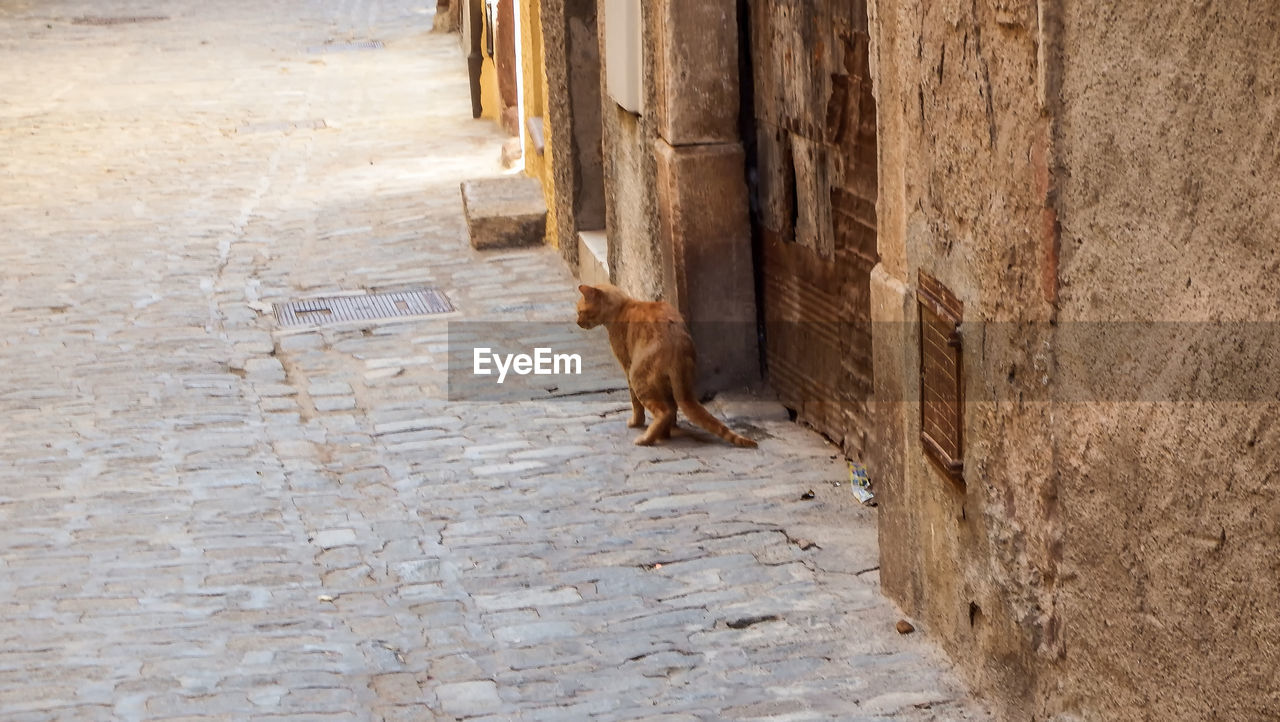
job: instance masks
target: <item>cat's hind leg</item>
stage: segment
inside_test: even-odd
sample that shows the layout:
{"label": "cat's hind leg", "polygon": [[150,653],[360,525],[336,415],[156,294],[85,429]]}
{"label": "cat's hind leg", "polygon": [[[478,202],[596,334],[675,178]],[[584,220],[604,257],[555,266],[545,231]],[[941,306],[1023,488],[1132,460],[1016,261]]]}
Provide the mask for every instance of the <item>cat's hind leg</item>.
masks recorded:
{"label": "cat's hind leg", "polygon": [[641,428],[645,426],[645,408],[637,396],[634,390],[629,388],[631,402],[633,411],[632,416],[628,424],[628,428]]}
{"label": "cat's hind leg", "polygon": [[663,399],[651,397],[646,399],[645,407],[651,412],[654,418],[644,434],[635,440],[635,445],[648,446],[655,444],[658,440],[670,438],[670,431],[676,420],[676,405]]}
{"label": "cat's hind leg", "polygon": [[678,405],[673,394],[668,390],[666,394],[666,404],[672,411],[669,424],[664,425],[660,433],[660,440],[669,440],[672,436],[673,432],[679,432],[677,415],[678,409]]}

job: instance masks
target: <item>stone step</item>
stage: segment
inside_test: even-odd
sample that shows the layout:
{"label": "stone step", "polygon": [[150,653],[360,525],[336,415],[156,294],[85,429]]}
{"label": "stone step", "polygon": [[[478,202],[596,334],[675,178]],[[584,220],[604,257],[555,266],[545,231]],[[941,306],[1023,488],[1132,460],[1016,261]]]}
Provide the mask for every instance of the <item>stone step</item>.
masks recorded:
{"label": "stone step", "polygon": [[546,231],[547,209],[541,186],[535,179],[522,175],[464,181],[461,185],[463,207],[472,246],[479,250],[537,245],[543,243]]}
{"label": "stone step", "polygon": [[602,231],[580,231],[578,235],[579,267],[579,279],[583,284],[596,285],[610,282],[610,277],[608,262],[608,242],[606,233]]}

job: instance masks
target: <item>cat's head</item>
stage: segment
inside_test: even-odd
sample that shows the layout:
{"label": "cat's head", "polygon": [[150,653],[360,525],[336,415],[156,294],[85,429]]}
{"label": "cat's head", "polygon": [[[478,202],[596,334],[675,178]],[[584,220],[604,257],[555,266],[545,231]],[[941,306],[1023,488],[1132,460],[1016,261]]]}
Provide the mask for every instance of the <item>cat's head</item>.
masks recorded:
{"label": "cat's head", "polygon": [[577,304],[577,323],[581,328],[590,329],[612,320],[616,314],[619,303],[617,297],[616,289],[607,285],[599,287],[581,284],[578,288],[582,295]]}

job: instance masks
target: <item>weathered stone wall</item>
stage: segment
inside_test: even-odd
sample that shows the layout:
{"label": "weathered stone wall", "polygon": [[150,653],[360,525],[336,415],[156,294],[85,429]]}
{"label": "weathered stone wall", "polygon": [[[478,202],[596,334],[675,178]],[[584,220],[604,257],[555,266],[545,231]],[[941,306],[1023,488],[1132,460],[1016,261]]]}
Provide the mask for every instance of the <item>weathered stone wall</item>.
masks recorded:
{"label": "weathered stone wall", "polygon": [[[1056,287],[1056,237],[1049,172],[1052,157],[1045,85],[1053,81],[1039,55],[1052,44],[1030,2],[871,2],[869,9],[877,99],[880,184],[878,207],[880,264],[872,274],[875,400],[879,438],[872,442],[871,470],[879,486],[883,589],[924,622],[956,659],[964,660],[978,685],[1024,708],[1033,700],[1041,661],[1061,655],[1053,587],[1060,550],[1056,521],[1056,477],[1047,439],[1052,410],[1041,400],[1048,324],[1019,324],[1050,319]],[[920,437],[918,310],[916,292],[920,270],[937,278],[964,303],[963,358],[964,484],[957,484],[926,458]],[[986,331],[999,330],[999,343],[986,343]]]}
{"label": "weathered stone wall", "polygon": [[[1280,31],[1274,18],[1244,0],[1162,6],[998,0],[993,3],[876,3],[871,7],[881,150],[879,266],[872,278],[877,406],[884,432],[873,470],[879,483],[883,589],[924,620],[976,682],[1019,719],[1269,719],[1280,716],[1280,564],[1274,551],[1280,528],[1275,459],[1280,458],[1280,404],[1275,397],[1276,350],[1274,324],[1280,314],[1280,153]],[[920,269],[942,280],[964,303],[965,485],[950,483],[925,461],[920,444],[915,290]],[[1192,323],[1209,320],[1267,321],[1250,331]],[[1239,382],[1246,373],[1261,374],[1252,388]]]}
{"label": "weathered stone wall", "polygon": [[[1059,129],[1062,242],[1059,361],[1061,384],[1074,384],[1091,365],[1074,359],[1129,360],[1160,372],[1161,386],[1144,386],[1152,403],[1120,402],[1058,405],[1054,426],[1061,477],[1060,516],[1064,535],[1060,598],[1068,653],[1061,683],[1069,693],[1049,700],[1046,712],[1074,712],[1085,719],[1280,719],[1280,476],[1280,411],[1274,379],[1280,364],[1274,323],[1280,319],[1280,28],[1273,6],[1243,0],[1212,3],[1120,4],[1093,1],[1073,4],[1063,19],[1062,109]],[[1072,333],[1082,321],[1153,321],[1097,343],[1097,334]],[[1268,321],[1248,328],[1213,327],[1194,321]],[[1269,380],[1242,394],[1236,382],[1252,374]],[[1261,356],[1248,347],[1268,333],[1271,342]],[[1176,392],[1200,402],[1169,403]]]}
{"label": "weathered stone wall", "polygon": [[546,97],[546,136],[556,158],[552,168],[554,192],[548,200],[558,219],[555,242],[569,265],[576,268],[578,263],[578,231],[603,229],[605,225],[604,183],[601,138],[601,82],[596,0],[541,0],[541,12],[545,68],[549,91]]}
{"label": "weathered stone wall", "polygon": [[[609,263],[614,283],[631,295],[649,299],[662,298],[665,287],[659,236],[656,177],[657,171],[653,145],[658,136],[656,116],[652,112],[633,114],[620,107],[609,95],[607,85],[608,54],[605,45],[605,2],[598,0],[600,50],[604,173],[606,212],[606,229],[609,240]],[[642,8],[644,55],[644,107],[650,110],[656,106],[655,55],[651,50],[656,46],[660,20],[656,4],[644,1]]]}

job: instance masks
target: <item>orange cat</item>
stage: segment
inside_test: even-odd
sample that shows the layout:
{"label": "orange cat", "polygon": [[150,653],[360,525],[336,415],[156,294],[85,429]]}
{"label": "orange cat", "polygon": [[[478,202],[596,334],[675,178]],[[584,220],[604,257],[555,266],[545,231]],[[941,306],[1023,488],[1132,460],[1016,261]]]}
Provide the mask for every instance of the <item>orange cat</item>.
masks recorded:
{"label": "orange cat", "polygon": [[757,443],[732,431],[708,412],[698,401],[693,390],[695,350],[684,320],[676,309],[664,302],[645,302],[632,299],[610,284],[598,286],[579,285],[582,296],[578,304],[578,325],[586,330],[605,324],[612,348],[626,375],[630,389],[633,412],[629,427],[644,427],[646,409],[654,416],[653,422],[634,443],[647,446],[661,439],[668,439],[676,420],[677,406],[689,420],[725,440],[740,447],[755,448]]}

